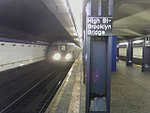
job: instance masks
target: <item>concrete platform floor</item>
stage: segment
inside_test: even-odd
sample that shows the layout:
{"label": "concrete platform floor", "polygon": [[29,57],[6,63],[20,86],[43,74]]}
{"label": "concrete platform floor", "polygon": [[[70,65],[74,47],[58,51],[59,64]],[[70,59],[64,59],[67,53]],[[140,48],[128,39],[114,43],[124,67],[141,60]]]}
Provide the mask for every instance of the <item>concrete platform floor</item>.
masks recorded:
{"label": "concrete platform floor", "polygon": [[135,65],[132,67],[127,67],[125,66],[125,62],[121,61],[120,60],[117,64],[117,71],[113,73],[112,72],[111,89],[111,113],[150,113],[150,73],[148,72],[141,72],[141,68],[140,67]]}
{"label": "concrete platform floor", "polygon": [[[117,64],[117,71],[112,73],[111,86],[111,113],[150,113],[150,74],[149,72],[145,73],[141,72],[141,68],[134,65],[133,67],[127,67],[125,66],[125,62],[121,61],[120,60]],[[83,83],[83,79],[81,75],[83,75],[82,65],[81,54],[80,56],[73,65],[66,78],[63,84],[57,93],[55,97],[49,106],[45,113],[85,113],[85,86]]]}

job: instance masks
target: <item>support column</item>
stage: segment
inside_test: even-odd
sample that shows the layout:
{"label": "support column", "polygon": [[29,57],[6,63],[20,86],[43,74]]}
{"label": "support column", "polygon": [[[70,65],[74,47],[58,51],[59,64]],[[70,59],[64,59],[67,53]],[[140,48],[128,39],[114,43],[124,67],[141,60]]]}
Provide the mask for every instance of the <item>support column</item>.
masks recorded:
{"label": "support column", "polygon": [[[85,65],[86,65],[85,71],[86,97],[86,113],[110,113],[110,82],[111,78],[112,52],[112,39],[113,41],[112,34],[112,29],[106,30],[102,28],[97,29],[98,25],[99,26],[108,25],[110,29],[113,26],[109,24],[112,22],[112,18],[109,16],[112,16],[112,0],[93,0],[89,2],[88,1],[86,9],[87,15],[87,24],[86,29],[85,49],[85,57],[86,61]],[[93,26],[97,26],[97,27],[93,27]]]}
{"label": "support column", "polygon": [[127,52],[126,65],[127,66],[132,66],[133,64],[133,41],[132,40],[128,40]]}
{"label": "support column", "polygon": [[83,67],[83,74],[84,72],[83,77],[83,82],[85,85],[85,72],[86,58],[85,59],[86,52],[86,47],[85,49],[86,45],[86,38],[85,34],[86,35],[84,30],[83,37],[83,46],[84,44],[83,48],[82,53]]}
{"label": "support column", "polygon": [[[90,89],[90,58],[91,60],[90,56],[91,58],[90,53],[91,55],[90,51],[91,53],[90,49],[91,47],[90,38],[91,37],[87,36],[87,31],[86,29],[85,46],[84,44],[85,48],[85,78],[86,92],[86,103],[85,108],[86,106],[85,111],[87,113],[89,113],[90,105],[90,101],[89,97],[90,99],[90,93],[89,95]],[[86,10],[86,20],[87,18],[87,17],[91,15],[91,1],[87,3]]]}
{"label": "support column", "polygon": [[144,44],[143,49],[143,53],[142,66],[142,70],[143,72],[150,71],[150,37],[146,37],[145,39],[144,37]]}
{"label": "support column", "polygon": [[117,39],[117,51],[116,60],[119,61],[119,43]]}
{"label": "support column", "polygon": [[111,71],[114,72],[116,71],[116,67],[117,55],[117,38],[118,37],[114,36],[112,38],[112,67]]}

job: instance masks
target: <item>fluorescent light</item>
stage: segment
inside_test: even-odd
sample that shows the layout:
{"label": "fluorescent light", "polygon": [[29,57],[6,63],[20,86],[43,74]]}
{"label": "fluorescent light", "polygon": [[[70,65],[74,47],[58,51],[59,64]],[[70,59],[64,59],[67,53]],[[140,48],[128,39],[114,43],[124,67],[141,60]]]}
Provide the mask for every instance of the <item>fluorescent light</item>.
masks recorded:
{"label": "fluorescent light", "polygon": [[144,42],[144,40],[143,40],[135,40],[137,41],[133,41],[133,44],[137,43],[135,44],[140,43]]}
{"label": "fluorescent light", "polygon": [[72,11],[76,26],[79,38],[80,37],[82,36],[82,12],[83,0],[68,0]]}
{"label": "fluorescent light", "polygon": [[119,45],[128,45],[128,42],[121,42],[123,43],[119,43]]}

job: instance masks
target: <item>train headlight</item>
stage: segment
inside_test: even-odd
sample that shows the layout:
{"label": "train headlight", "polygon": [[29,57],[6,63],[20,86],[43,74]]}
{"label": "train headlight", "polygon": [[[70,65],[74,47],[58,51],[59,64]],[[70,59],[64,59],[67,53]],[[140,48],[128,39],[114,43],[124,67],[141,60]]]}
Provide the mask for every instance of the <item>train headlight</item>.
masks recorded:
{"label": "train headlight", "polygon": [[59,53],[55,53],[53,56],[53,60],[60,60],[61,58],[61,54]]}
{"label": "train headlight", "polygon": [[71,53],[67,53],[69,54],[66,54],[65,58],[66,60],[70,60],[72,58],[72,54]]}

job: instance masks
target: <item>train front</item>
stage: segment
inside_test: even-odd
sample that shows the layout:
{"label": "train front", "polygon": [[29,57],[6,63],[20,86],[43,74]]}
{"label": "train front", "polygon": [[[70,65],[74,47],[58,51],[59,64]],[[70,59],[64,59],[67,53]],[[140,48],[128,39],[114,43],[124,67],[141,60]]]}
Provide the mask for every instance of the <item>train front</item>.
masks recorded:
{"label": "train front", "polygon": [[74,61],[74,44],[72,43],[56,43],[52,44],[52,45],[50,49],[51,53],[50,51],[50,58],[52,62],[63,62]]}

